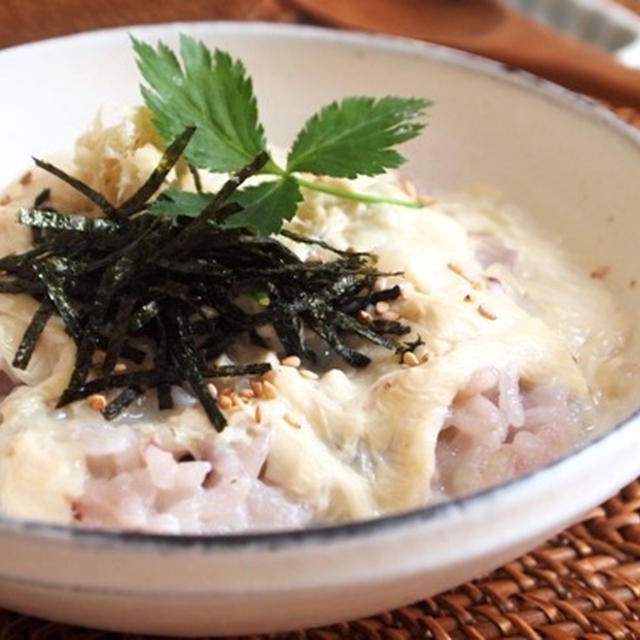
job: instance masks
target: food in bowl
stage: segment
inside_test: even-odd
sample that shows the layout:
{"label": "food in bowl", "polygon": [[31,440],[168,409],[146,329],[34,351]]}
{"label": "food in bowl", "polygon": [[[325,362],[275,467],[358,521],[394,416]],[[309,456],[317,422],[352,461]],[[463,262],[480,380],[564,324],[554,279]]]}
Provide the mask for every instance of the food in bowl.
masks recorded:
{"label": "food in bowl", "polygon": [[[608,425],[608,412],[637,371],[622,355],[631,327],[604,286],[605,266],[583,274],[522,213],[487,192],[431,200],[383,169],[396,167],[402,158],[389,147],[419,133],[424,100],[353,98],[327,108],[310,120],[296,141],[284,171],[266,154],[250,84],[238,62],[183,39],[184,74],[169,49],[136,43],[141,70],[149,85],[144,93],[147,109],[137,109],[122,125],[104,126],[100,120],[77,142],[71,177],[46,161],[6,191],[3,214],[4,292],[0,297],[6,395],[0,408],[0,508],[12,516],[72,524],[176,534],[264,530],[376,517],[474,491],[528,471],[569,452]],[[272,176],[237,192],[240,183],[261,172]],[[203,112],[228,128],[208,127]],[[234,91],[224,95],[222,80],[231,82]],[[229,181],[218,172],[238,171]]]}

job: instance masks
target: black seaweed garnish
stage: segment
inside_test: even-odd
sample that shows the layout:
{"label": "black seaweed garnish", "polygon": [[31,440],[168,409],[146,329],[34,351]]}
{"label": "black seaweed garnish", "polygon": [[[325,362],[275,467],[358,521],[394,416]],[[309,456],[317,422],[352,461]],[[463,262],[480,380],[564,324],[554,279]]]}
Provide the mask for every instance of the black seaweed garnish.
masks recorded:
{"label": "black seaweed garnish", "polygon": [[[257,236],[251,229],[224,229],[224,219],[241,209],[233,195],[246,179],[260,171],[269,157],[264,153],[230,178],[197,216],[162,216],[150,211],[155,195],[195,132],[190,127],[167,148],[157,168],[135,194],[118,208],[83,182],[48,163],[37,159],[36,164],[81,192],[103,212],[104,218],[59,212],[45,206],[51,196],[47,190],[38,196],[33,208],[20,210],[18,221],[33,228],[33,248],[24,253],[0,258],[0,293],[28,293],[40,304],[25,332],[15,356],[13,366],[26,369],[39,338],[52,315],[57,312],[77,346],[75,367],[58,407],[97,393],[113,393],[102,413],[108,421],[115,418],[140,395],[155,388],[159,409],[172,408],[171,386],[182,385],[198,398],[212,425],[220,432],[227,423],[208,387],[210,379],[265,374],[271,367],[265,363],[240,363],[216,367],[215,361],[241,339],[267,349],[259,329],[273,327],[285,355],[295,355],[314,363],[316,356],[305,337],[311,330],[350,365],[364,368],[370,361],[352,339],[364,340],[401,353],[416,346],[412,343],[402,345],[389,336],[405,335],[410,329],[400,322],[366,318],[364,312],[377,302],[397,299],[401,293],[398,286],[375,292],[374,283],[383,274],[375,268],[374,255],[338,250],[325,243],[285,230],[280,234],[297,243],[313,244],[338,256],[330,261],[303,261],[277,238]],[[201,188],[197,171],[192,170],[199,192]]]}

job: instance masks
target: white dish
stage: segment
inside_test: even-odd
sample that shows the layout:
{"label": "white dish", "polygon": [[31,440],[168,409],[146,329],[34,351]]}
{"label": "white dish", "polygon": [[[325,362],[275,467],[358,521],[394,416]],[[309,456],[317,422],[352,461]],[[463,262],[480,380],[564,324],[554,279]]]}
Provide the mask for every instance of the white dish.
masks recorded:
{"label": "white dish", "polygon": [[507,3],[539,20],[586,42],[608,50],[623,64],[633,67],[640,67],[640,17],[636,14],[613,0],[506,0]]}
{"label": "white dish", "polygon": [[[525,552],[615,492],[640,472],[636,448],[638,419],[634,416],[596,443],[530,476],[458,501],[376,521],[288,533],[211,537],[173,537],[95,532],[0,519],[0,605],[45,618],[108,629],[185,636],[273,631],[312,626],[370,614],[411,602],[481,574]],[[588,100],[526,74],[507,71],[497,64],[436,46],[402,40],[291,26],[203,23],[132,28],[135,36],[174,43],[182,30],[242,57],[253,76],[270,139],[287,144],[308,113],[334,98],[348,94],[410,94],[436,99],[427,135],[407,146],[408,170],[436,194],[477,180],[501,186],[505,197],[533,213],[544,227],[589,269],[598,264],[610,265],[609,284],[627,313],[640,317],[640,288],[628,286],[640,273],[636,239],[640,230],[636,210],[640,195],[640,134]],[[102,103],[136,103],[138,82],[126,30],[112,30],[28,45],[0,53],[0,75],[13,93],[3,104],[0,182],[8,182],[28,164],[30,154],[45,155],[68,147]],[[629,411],[640,403],[637,389]]]}

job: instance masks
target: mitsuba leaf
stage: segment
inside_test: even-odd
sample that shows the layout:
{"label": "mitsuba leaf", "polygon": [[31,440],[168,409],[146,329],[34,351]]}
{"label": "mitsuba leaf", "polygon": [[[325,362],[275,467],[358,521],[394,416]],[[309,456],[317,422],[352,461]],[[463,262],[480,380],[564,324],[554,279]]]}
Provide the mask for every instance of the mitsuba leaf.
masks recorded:
{"label": "mitsuba leaf", "polygon": [[358,96],[344,99],[326,106],[308,120],[296,139],[289,155],[287,165],[287,172],[302,171],[337,177],[354,178],[358,175],[376,175],[403,163],[406,159],[391,147],[416,137],[426,125],[416,120],[424,115],[426,108],[432,103],[424,99],[389,96],[378,99]]}
{"label": "mitsuba leaf", "polygon": [[153,214],[173,217],[182,216],[197,217],[200,213],[211,201],[215,194],[209,193],[198,193],[182,191],[174,189],[165,189],[153,203],[149,210]]}
{"label": "mitsuba leaf", "polygon": [[299,186],[292,177],[285,177],[246,188],[235,194],[234,200],[242,206],[243,210],[227,219],[224,224],[224,228],[252,227],[261,235],[266,235],[280,231],[283,221],[292,219],[296,212],[298,204],[303,198]]}
{"label": "mitsuba leaf", "polygon": [[153,124],[165,140],[173,140],[188,127],[195,126],[196,131],[185,151],[186,158],[195,166],[218,172],[235,171],[251,162],[266,146],[263,127],[259,122],[257,104],[252,84],[241,61],[233,59],[228,53],[218,50],[212,54],[204,44],[186,35],[180,35],[181,64],[171,49],[161,42],[155,48],[132,37],[133,46],[137,56],[137,65],[148,86],[141,86],[142,96],[154,115]]}

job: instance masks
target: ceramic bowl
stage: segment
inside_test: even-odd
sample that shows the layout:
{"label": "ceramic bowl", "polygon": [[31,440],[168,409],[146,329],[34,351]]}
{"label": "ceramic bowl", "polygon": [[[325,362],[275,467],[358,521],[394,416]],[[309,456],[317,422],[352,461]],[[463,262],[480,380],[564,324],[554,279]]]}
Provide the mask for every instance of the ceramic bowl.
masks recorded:
{"label": "ceramic bowl", "polygon": [[[638,421],[633,415],[596,443],[531,475],[454,502],[373,521],[287,533],[209,537],[170,537],[85,531],[0,518],[0,606],[51,619],[107,629],[186,636],[274,631],[319,625],[362,616],[410,603],[482,574],[532,548],[606,498],[639,474]],[[612,267],[607,280],[625,311],[640,317],[640,287],[630,288],[629,281],[639,277],[640,134],[593,103],[553,85],[475,57],[422,43],[295,26],[199,23],[132,28],[138,37],[175,44],[179,32],[187,32],[243,58],[253,76],[270,139],[287,145],[307,115],[321,105],[346,94],[431,96],[436,102],[427,133],[405,149],[411,161],[405,170],[436,195],[478,180],[498,186],[507,198],[528,210],[555,239],[588,268],[604,263]],[[0,52],[0,75],[3,79],[0,180],[7,182],[29,164],[29,154],[42,156],[68,147],[103,103],[137,103],[137,78],[126,30],[113,30],[48,41]],[[631,414],[640,397],[637,389],[627,408]]]}

